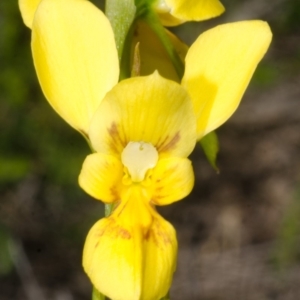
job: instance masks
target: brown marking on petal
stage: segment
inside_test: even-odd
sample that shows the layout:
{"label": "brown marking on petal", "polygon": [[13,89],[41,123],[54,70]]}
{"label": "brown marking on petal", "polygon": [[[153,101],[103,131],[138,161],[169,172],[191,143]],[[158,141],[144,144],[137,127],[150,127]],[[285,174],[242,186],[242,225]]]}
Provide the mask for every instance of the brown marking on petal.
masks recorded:
{"label": "brown marking on petal", "polygon": [[112,197],[114,200],[115,202],[119,197],[119,195],[118,190],[116,186],[112,186],[110,189],[110,194],[111,192]]}
{"label": "brown marking on petal", "polygon": [[[127,203],[126,203],[119,213],[119,214],[111,218],[109,216],[110,221],[103,230],[105,233],[103,231],[102,235],[104,234],[109,235],[113,238],[130,239],[131,239],[131,233],[125,228],[120,225],[115,218],[115,217],[118,218],[122,212],[125,207]],[[121,201],[119,201],[113,209],[115,211],[116,208],[120,205]]]}
{"label": "brown marking on petal", "polygon": [[158,184],[164,179],[162,178],[168,178],[173,177],[174,179],[173,174],[176,174],[176,172],[178,168],[178,163],[175,165],[174,165],[171,167],[165,170],[164,171],[160,176],[161,177],[159,177],[155,179],[155,183]]}
{"label": "brown marking on petal", "polygon": [[143,236],[145,240],[149,240],[150,238],[151,233],[151,229],[148,229],[144,234]]}
{"label": "brown marking on petal", "polygon": [[159,147],[160,148],[157,148],[159,152],[164,152],[169,151],[175,148],[177,143],[179,142],[180,138],[180,132],[177,132],[173,137],[168,143],[165,143],[168,137],[165,140]]}
{"label": "brown marking on petal", "polygon": [[[95,234],[95,238],[99,239],[104,236],[109,236],[112,238],[130,239],[131,237],[131,233],[126,229],[119,224],[118,224],[114,218],[111,218],[107,224],[105,224],[107,225],[100,230],[98,230]],[[99,242],[100,241],[98,241],[95,246],[95,248],[98,246]]]}
{"label": "brown marking on petal", "polygon": [[121,227],[120,226],[117,234],[117,236],[123,239],[130,239],[131,237],[131,235],[129,231]]}
{"label": "brown marking on petal", "polygon": [[159,139],[156,144],[156,147],[158,151],[161,149],[168,140],[169,139],[169,135],[167,135],[163,137],[163,140],[161,140],[162,138],[162,136],[159,137]]}
{"label": "brown marking on petal", "polygon": [[172,241],[170,237],[166,232],[165,230],[160,227],[161,228],[157,228],[156,235],[156,243],[163,247],[164,246],[171,243]]}
{"label": "brown marking on petal", "polygon": [[[151,201],[154,203],[158,203],[158,200],[163,198],[165,197],[164,193],[162,196],[160,193],[166,189],[166,187],[163,183],[165,182],[162,182],[163,178],[172,177],[174,173],[175,174],[177,167],[178,169],[178,164],[177,164],[171,168],[166,170],[160,177],[156,178],[154,182],[155,188],[155,193]],[[172,186],[174,186],[174,185],[178,180],[174,181],[172,181]]]}
{"label": "brown marking on petal", "polygon": [[112,122],[111,125],[107,130],[111,138],[110,142],[109,140],[109,145],[112,150],[113,151],[118,154],[120,154],[121,150],[122,149],[126,146],[126,142],[122,140],[117,124],[114,122]]}
{"label": "brown marking on petal", "polygon": [[[161,186],[156,188],[156,193],[160,194],[159,193],[164,189],[164,186]],[[157,196],[157,198],[162,198],[159,196]]]}
{"label": "brown marking on petal", "polygon": [[173,242],[169,235],[164,228],[160,225],[159,221],[155,221],[153,224],[152,228],[147,231],[143,236],[146,241],[152,240],[158,248],[162,249],[167,245]]}
{"label": "brown marking on petal", "polygon": [[119,224],[114,220],[115,225],[110,225],[109,229],[108,227],[109,233],[113,238],[130,239],[131,237],[131,236],[130,232]]}

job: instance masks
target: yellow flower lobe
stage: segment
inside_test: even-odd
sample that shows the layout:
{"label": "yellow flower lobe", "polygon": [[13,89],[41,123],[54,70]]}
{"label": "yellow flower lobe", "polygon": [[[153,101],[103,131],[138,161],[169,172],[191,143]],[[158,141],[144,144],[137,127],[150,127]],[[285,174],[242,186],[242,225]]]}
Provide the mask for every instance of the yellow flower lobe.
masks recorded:
{"label": "yellow flower lobe", "polygon": [[110,298],[116,300],[154,300],[161,299],[167,292],[171,285],[172,277],[176,267],[177,243],[174,228],[157,213],[154,208],[150,205],[148,196],[140,185],[135,185],[123,194],[122,201],[110,217],[102,219],[95,224],[88,234],[84,248],[83,261],[84,268],[96,288]]}

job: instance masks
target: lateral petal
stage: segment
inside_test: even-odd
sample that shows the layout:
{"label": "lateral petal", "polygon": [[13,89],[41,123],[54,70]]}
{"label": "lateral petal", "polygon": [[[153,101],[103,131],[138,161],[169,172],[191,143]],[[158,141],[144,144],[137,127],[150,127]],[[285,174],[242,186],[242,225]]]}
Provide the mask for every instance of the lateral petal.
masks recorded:
{"label": "lateral petal", "polygon": [[19,7],[24,24],[31,29],[34,16],[35,13],[38,6],[41,1],[42,0],[18,0]]}
{"label": "lateral petal", "polygon": [[238,106],[248,84],[257,65],[266,52],[270,44],[272,35],[268,24],[262,21],[244,21],[242,22],[230,23],[216,27],[203,33],[189,49],[186,59],[186,67],[184,76],[182,80],[182,84],[189,92],[193,102],[197,120],[197,127],[198,139],[221,125],[232,115]]}
{"label": "lateral petal", "polygon": [[170,204],[176,201],[180,200],[188,195],[191,191],[193,187],[194,183],[194,175],[192,166],[190,160],[186,158],[175,158],[171,158],[161,159],[153,170],[152,177],[153,187],[153,191],[152,202],[156,205],[165,205]]}
{"label": "lateral petal", "polygon": [[165,79],[156,72],[152,75],[144,77],[136,77],[124,80],[114,87],[106,96],[99,107],[92,121],[89,133],[92,145],[96,151],[109,154],[113,154],[119,157],[127,144],[131,141],[151,143],[155,147],[160,156],[175,156],[184,157],[190,154],[195,144],[196,135],[195,126],[195,118],[191,102],[187,93],[180,85],[172,81]]}
{"label": "lateral petal", "polygon": [[87,156],[83,164],[82,169],[79,176],[79,184],[83,190],[93,197],[106,203],[110,203],[116,201],[120,199],[120,195],[121,183],[123,175],[123,167],[120,161],[113,156],[108,155],[99,153],[95,153]]}
{"label": "lateral petal", "polygon": [[35,67],[44,94],[56,112],[74,128],[86,134],[92,117],[104,96],[118,81],[119,70],[117,52],[112,29],[108,20],[101,11],[88,1],[82,0],[43,0],[39,6],[35,15],[32,31],[32,49]]}

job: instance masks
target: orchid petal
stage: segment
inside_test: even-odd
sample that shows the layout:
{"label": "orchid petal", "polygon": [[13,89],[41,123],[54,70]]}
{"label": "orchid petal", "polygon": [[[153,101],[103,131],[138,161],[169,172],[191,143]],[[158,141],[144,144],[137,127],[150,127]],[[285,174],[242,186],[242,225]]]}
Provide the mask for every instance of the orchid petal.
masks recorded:
{"label": "orchid petal", "polygon": [[144,77],[136,77],[124,80],[114,87],[106,96],[96,113],[92,121],[89,133],[92,145],[96,151],[109,154],[113,154],[119,157],[126,145],[130,142],[143,142],[152,144],[156,149],[160,156],[174,156],[185,157],[190,154],[195,145],[196,134],[195,127],[195,118],[191,102],[185,90],[178,84],[172,81],[165,79],[156,72],[152,75]]}
{"label": "orchid petal", "polygon": [[43,91],[46,97],[55,110],[74,128],[86,134],[92,117],[104,96],[117,82],[119,73],[117,52],[112,29],[108,20],[101,11],[88,1],[82,0],[43,0],[39,6],[35,15],[32,31],[32,49],[35,67]]}
{"label": "orchid petal", "polygon": [[165,205],[170,204],[176,201],[180,200],[188,195],[191,191],[193,187],[194,183],[194,177],[193,170],[191,165],[191,161],[185,158],[173,158],[161,159],[157,165],[154,169],[151,177],[153,184],[154,188],[153,192],[152,201],[155,205]]}
{"label": "orchid petal", "polygon": [[83,164],[81,172],[79,176],[79,184],[83,190],[93,197],[106,203],[110,203],[115,201],[120,200],[119,189],[123,175],[123,167],[120,161],[113,156],[103,154],[99,153],[95,153],[88,156],[85,160]]}
{"label": "orchid petal", "polygon": [[253,74],[257,65],[266,52],[270,44],[272,35],[268,24],[262,21],[244,21],[242,22],[230,23],[216,27],[203,33],[189,49],[186,59],[186,67],[184,76],[182,80],[182,84],[189,92],[193,102],[197,120],[197,128],[198,138],[202,137],[224,123],[236,110]]}

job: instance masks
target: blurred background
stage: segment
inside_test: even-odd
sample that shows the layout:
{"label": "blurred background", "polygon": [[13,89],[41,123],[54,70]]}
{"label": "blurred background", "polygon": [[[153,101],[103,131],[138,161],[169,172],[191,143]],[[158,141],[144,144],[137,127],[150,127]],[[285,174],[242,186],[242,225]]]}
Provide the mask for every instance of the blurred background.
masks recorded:
{"label": "blurred background", "polygon": [[[189,197],[173,205],[159,208],[160,213],[176,227],[179,243],[179,260],[171,292],[171,299],[206,300],[300,300],[300,65],[300,0],[295,0],[222,0],[227,12],[221,17],[198,24],[190,23],[176,28],[176,33],[189,45],[201,32],[218,24],[240,20],[259,19],[268,21],[274,34],[272,45],[265,58],[258,68],[238,110],[230,120],[217,131],[220,142],[220,151],[217,164],[220,170],[219,175],[210,167],[199,144],[191,155],[196,176],[195,188]],[[55,114],[43,97],[34,71],[30,49],[30,30],[23,25],[16,1],[0,1],[0,223],[0,300],[78,300],[91,298],[91,286],[81,267],[82,248],[88,230],[103,214],[103,205],[86,195],[78,186],[77,179],[83,161],[89,150],[84,140]],[[104,3],[95,1],[101,8]]]}

